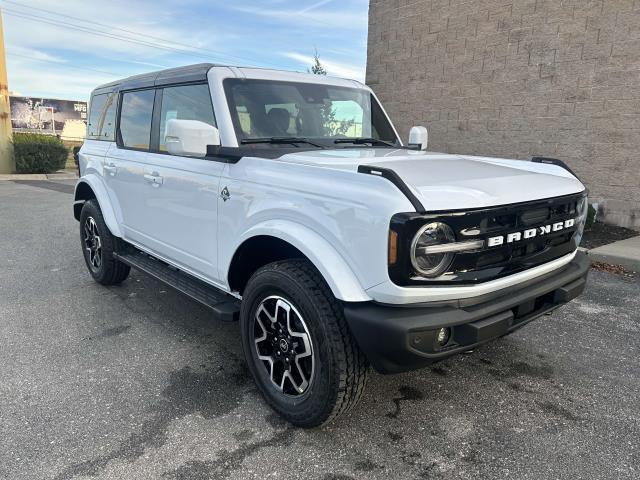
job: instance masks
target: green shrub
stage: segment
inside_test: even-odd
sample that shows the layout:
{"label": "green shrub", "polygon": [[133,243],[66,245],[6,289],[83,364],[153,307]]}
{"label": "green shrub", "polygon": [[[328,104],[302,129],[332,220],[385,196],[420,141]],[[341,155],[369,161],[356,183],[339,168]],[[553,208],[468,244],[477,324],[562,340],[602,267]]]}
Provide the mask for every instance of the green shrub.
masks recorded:
{"label": "green shrub", "polygon": [[14,154],[17,173],[50,173],[61,169],[65,167],[68,154],[68,150],[60,140],[56,137],[47,135],[24,133],[18,133],[13,135]]}

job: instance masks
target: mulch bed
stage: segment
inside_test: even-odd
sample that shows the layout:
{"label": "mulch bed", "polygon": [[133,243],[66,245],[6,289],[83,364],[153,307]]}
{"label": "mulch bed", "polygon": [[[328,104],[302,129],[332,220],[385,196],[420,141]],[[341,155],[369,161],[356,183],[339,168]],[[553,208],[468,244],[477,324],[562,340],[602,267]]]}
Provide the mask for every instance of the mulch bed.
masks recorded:
{"label": "mulch bed", "polygon": [[621,265],[617,265],[600,262],[592,261],[591,267],[592,269],[625,276],[630,277],[636,277],[636,272],[631,271],[627,269]]}
{"label": "mulch bed", "polygon": [[[621,227],[603,224],[596,221],[590,228],[586,229],[580,246],[589,249],[591,249],[636,236],[640,235],[640,232]],[[629,277],[636,277],[636,273],[627,269],[621,265],[617,265],[593,261],[591,267],[592,269]]]}
{"label": "mulch bed", "polygon": [[589,249],[594,248],[625,239],[640,235],[640,232],[621,227],[603,224],[604,223],[595,222],[589,229],[585,229],[584,235],[580,246]]}

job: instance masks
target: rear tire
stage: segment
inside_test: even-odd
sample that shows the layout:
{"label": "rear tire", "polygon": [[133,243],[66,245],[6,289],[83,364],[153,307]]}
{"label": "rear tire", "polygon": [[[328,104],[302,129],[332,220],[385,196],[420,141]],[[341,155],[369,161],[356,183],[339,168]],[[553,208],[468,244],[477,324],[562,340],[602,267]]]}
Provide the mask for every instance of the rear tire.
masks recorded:
{"label": "rear tire", "polygon": [[244,291],[240,315],[243,348],[249,368],[263,397],[273,409],[292,424],[302,427],[313,427],[327,423],[349,410],[358,402],[365,388],[368,372],[368,364],[348,328],[342,309],[321,276],[308,261],[295,259],[271,263],[259,269],[250,279]]}
{"label": "rear tire", "polygon": [[105,222],[99,206],[95,198],[85,202],[81,211],[80,220],[80,238],[85,262],[90,273],[95,281],[103,285],[119,284],[127,278],[130,272],[130,267],[114,258],[114,252],[121,240],[111,234]]}

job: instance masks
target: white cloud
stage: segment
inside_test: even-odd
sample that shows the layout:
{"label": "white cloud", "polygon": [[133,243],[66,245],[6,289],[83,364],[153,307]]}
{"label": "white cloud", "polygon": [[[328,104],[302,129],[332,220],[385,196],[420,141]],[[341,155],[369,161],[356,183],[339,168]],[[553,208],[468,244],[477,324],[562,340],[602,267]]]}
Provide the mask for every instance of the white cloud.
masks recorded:
{"label": "white cloud", "polygon": [[[298,52],[312,52],[317,45],[323,63],[332,75],[362,79],[364,75],[364,56],[366,39],[367,0],[236,0],[215,5],[209,0],[66,0],[55,4],[48,0],[16,0],[21,6],[6,0],[2,2],[10,88],[28,95],[84,99],[97,84],[136,74],[163,68],[208,61],[235,64],[306,70],[314,59]],[[177,50],[193,50],[189,52],[170,51],[154,48],[162,42],[139,35],[146,35],[169,40]],[[150,45],[110,37],[133,37]],[[106,36],[92,34],[82,30],[103,31]],[[44,12],[36,9],[44,9],[58,14]],[[105,25],[91,24],[88,20]],[[210,52],[195,51],[200,48]]]}
{"label": "white cloud", "polygon": [[87,100],[91,91],[98,85],[114,80],[113,77],[95,72],[70,69],[64,64],[57,65],[51,64],[43,67],[44,64],[16,57],[7,59],[8,69],[11,74],[9,80],[9,86],[11,90],[18,91],[23,95],[76,100]]}
{"label": "white cloud", "polygon": [[[19,0],[25,7],[4,1],[4,25],[10,89],[27,95],[59,97],[74,99],[86,99],[92,89],[101,83],[147,71],[216,59],[213,54],[170,51],[153,47],[160,42],[140,35],[148,35],[177,42],[187,46],[176,46],[176,50],[188,50],[190,45],[197,48],[216,48],[216,43],[224,44],[234,38],[234,34],[190,28],[188,22],[176,22],[176,9],[180,10],[180,4],[171,4],[164,0],[153,2],[117,0],[109,2],[67,0],[63,3],[54,5],[49,0]],[[145,45],[112,37],[131,37],[151,45]],[[83,17],[107,26],[106,27],[82,22]],[[107,27],[110,25],[140,34],[130,33]],[[50,14],[37,8],[76,18]],[[103,31],[106,36],[89,33]]]}
{"label": "white cloud", "polygon": [[298,8],[276,8],[270,9],[263,6],[236,6],[235,9],[241,12],[257,16],[268,18],[275,23],[290,25],[294,27],[307,26],[313,27],[318,29],[337,28],[347,30],[362,30],[366,31],[367,25],[367,8],[347,9],[333,9],[321,10],[317,7],[324,5],[321,1],[317,4],[301,10]]}
{"label": "white cloud", "polygon": [[[325,59],[321,57],[320,61],[329,75],[364,81],[365,73],[364,66],[360,67],[351,64],[347,64]],[[297,61],[303,66],[305,70],[313,65],[314,61],[314,56],[302,54],[295,52],[282,52],[281,55]]]}
{"label": "white cloud", "polygon": [[[160,48],[167,45],[152,39],[146,38],[123,32],[113,30],[109,32],[104,28],[87,26],[88,32],[84,32],[71,27],[59,26],[37,22],[24,18],[7,15],[5,22],[7,43],[18,44],[28,48],[37,48],[45,46],[52,48],[63,48],[67,50],[90,55],[101,54],[125,54],[132,56],[158,57],[171,54],[177,54],[188,55],[190,48],[181,46],[172,46],[176,51]],[[183,43],[199,48],[208,48],[204,41],[192,32],[186,32],[139,24],[133,24],[126,28],[144,35],[152,35],[161,38],[174,38]],[[196,55],[207,55],[198,51]],[[197,52],[192,47],[190,52]],[[129,36],[133,41],[125,39]]]}
{"label": "white cloud", "polygon": [[61,57],[49,54],[40,50],[31,48],[25,48],[24,46],[18,45],[7,44],[6,49],[11,54],[22,57],[49,62],[64,63],[66,60]]}
{"label": "white cloud", "polygon": [[316,9],[329,3],[334,0],[321,0],[313,4],[298,11],[297,14],[303,14]]}

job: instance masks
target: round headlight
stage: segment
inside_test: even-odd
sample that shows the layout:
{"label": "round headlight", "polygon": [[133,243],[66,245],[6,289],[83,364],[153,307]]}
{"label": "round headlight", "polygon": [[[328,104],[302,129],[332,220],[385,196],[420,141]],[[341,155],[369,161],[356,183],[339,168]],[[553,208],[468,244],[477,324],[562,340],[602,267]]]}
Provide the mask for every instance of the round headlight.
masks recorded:
{"label": "round headlight", "polygon": [[414,268],[418,274],[427,277],[436,277],[442,274],[450,265],[453,258],[453,253],[449,252],[437,253],[426,253],[425,248],[450,243],[455,241],[454,233],[448,225],[440,222],[433,222],[423,226],[416,234],[412,242],[411,255],[411,261]]}

